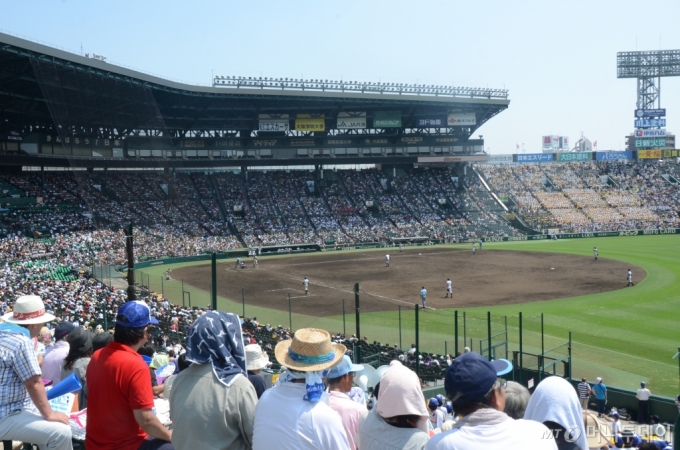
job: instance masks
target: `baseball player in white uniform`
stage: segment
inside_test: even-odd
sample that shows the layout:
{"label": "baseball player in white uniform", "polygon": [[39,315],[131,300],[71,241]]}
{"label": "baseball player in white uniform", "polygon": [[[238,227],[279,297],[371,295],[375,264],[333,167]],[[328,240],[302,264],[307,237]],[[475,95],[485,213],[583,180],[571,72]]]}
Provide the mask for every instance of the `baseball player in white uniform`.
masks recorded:
{"label": "baseball player in white uniform", "polygon": [[385,263],[386,267],[389,267],[390,265],[390,256],[391,255],[387,254],[385,256]]}
{"label": "baseball player in white uniform", "polygon": [[628,269],[627,278],[628,282],[627,286],[634,286],[633,280],[632,277],[632,273],[631,269]]}
{"label": "baseball player in white uniform", "polygon": [[453,297],[452,292],[452,283],[450,279],[451,278],[447,278],[446,285],[446,294],[445,298],[449,298],[448,297],[450,294],[451,298]]}
{"label": "baseball player in white uniform", "polygon": [[308,293],[309,281],[307,277],[305,276],[302,283],[304,288],[305,294],[306,296]]}
{"label": "baseball player in white uniform", "polygon": [[256,254],[254,257],[253,255],[253,266],[254,268],[258,268],[258,259]]}
{"label": "baseball player in white uniform", "polygon": [[594,259],[597,260],[598,260],[598,257],[599,253],[596,247],[593,248]]}
{"label": "baseball player in white uniform", "polygon": [[236,260],[235,268],[238,268],[239,267],[241,262],[241,258],[239,257],[237,257]]}
{"label": "baseball player in white uniform", "polygon": [[472,246],[472,250],[473,256],[476,252],[476,244],[477,243],[473,242]]}

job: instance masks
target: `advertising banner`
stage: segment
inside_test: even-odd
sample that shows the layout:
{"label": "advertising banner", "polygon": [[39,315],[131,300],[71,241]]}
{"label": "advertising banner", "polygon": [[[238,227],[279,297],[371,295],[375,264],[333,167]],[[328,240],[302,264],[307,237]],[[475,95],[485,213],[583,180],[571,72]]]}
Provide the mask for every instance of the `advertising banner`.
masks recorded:
{"label": "advertising banner", "polygon": [[496,164],[511,163],[513,162],[513,156],[512,154],[509,154],[505,155],[490,155],[489,158],[488,162],[492,164]]}
{"label": "advertising banner", "polygon": [[469,126],[476,125],[476,117],[475,113],[452,113],[448,115],[447,124],[449,127],[454,126]]}
{"label": "advertising banner", "polygon": [[436,115],[429,115],[427,116],[417,117],[415,120],[415,127],[441,127],[446,126],[447,120],[446,116],[440,115],[442,116]]}
{"label": "advertising banner", "polygon": [[663,156],[663,151],[661,150],[638,150],[638,159],[661,159]]}
{"label": "advertising banner", "polygon": [[402,124],[401,117],[401,113],[398,111],[379,111],[375,113],[373,120],[373,128],[401,128]]}
{"label": "advertising banner", "polygon": [[418,163],[444,163],[467,162],[488,162],[488,155],[463,155],[461,156],[432,157],[418,157]]}
{"label": "advertising banner", "polygon": [[609,151],[605,152],[595,152],[595,159],[599,161],[616,160],[633,160],[633,155],[632,151]]}
{"label": "advertising banner", "polygon": [[547,150],[552,148],[552,136],[543,136],[542,139],[542,148]]}
{"label": "advertising banner", "polygon": [[259,131],[289,131],[290,129],[289,114],[259,114]]}
{"label": "advertising banner", "polygon": [[541,162],[550,162],[554,160],[554,153],[540,153],[538,154],[516,154],[516,162],[526,163]]}
{"label": "advertising banner", "polygon": [[317,132],[321,132],[325,131],[325,121],[324,117],[320,117],[312,118],[308,115],[298,115],[295,121],[295,130],[298,131]]}
{"label": "advertising banner", "polygon": [[557,154],[557,161],[588,161],[592,160],[592,152],[561,152]]}
{"label": "advertising banner", "polygon": [[362,129],[366,128],[366,112],[339,112],[337,120],[337,129]]}
{"label": "advertising banner", "polygon": [[643,128],[662,127],[666,127],[666,119],[639,119],[634,121],[634,126],[637,128]]}
{"label": "advertising banner", "polygon": [[561,136],[560,139],[560,149],[567,150],[569,150],[569,138],[565,136]]}
{"label": "advertising banner", "polygon": [[666,135],[666,130],[664,129],[639,129],[635,131],[635,137],[665,137]]}
{"label": "advertising banner", "polygon": [[637,109],[634,114],[637,118],[660,117],[666,117],[666,108],[660,109]]}
{"label": "advertising banner", "polygon": [[666,138],[651,138],[649,139],[635,139],[635,148],[653,148],[666,147]]}

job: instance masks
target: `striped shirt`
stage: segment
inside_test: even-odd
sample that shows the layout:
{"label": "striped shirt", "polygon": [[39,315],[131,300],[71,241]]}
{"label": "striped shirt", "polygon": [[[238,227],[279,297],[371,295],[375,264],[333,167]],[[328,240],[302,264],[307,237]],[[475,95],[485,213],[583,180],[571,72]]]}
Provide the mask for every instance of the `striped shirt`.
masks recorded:
{"label": "striped shirt", "polygon": [[9,332],[0,332],[0,420],[13,411],[32,408],[32,401],[23,383],[30,378],[41,373],[31,339],[20,334]]}
{"label": "striped shirt", "polygon": [[586,382],[582,382],[578,384],[578,388],[579,398],[588,398],[590,394],[590,385]]}

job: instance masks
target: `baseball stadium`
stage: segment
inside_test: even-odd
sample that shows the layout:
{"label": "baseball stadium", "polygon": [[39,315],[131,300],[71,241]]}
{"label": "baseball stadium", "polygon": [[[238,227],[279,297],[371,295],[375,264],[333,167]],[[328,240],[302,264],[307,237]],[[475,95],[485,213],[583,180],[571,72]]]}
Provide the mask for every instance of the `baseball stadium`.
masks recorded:
{"label": "baseball stadium", "polygon": [[[485,154],[481,126],[512,106],[508,90],[436,85],[214,75],[211,87],[189,85],[0,33],[0,245],[4,262],[0,288],[5,314],[19,295],[38,294],[58,318],[108,330],[115,321],[117,307],[129,299],[146,300],[159,322],[154,338],[159,350],[183,341],[193,319],[203,310],[216,309],[241,315],[244,330],[274,358],[273,346],[300,328],[321,328],[352,350],[357,363],[378,367],[397,357],[416,371],[428,388],[441,387],[447,360],[469,349],[488,357],[512,360],[515,369],[508,377],[530,388],[550,374],[573,380],[604,378],[620,406],[634,409],[635,391],[642,380],[652,389],[655,413],[674,421],[674,399],[679,390],[680,248],[680,164],[674,142],[666,138],[666,147],[496,155]],[[447,295],[447,278],[452,281],[452,296]]]}

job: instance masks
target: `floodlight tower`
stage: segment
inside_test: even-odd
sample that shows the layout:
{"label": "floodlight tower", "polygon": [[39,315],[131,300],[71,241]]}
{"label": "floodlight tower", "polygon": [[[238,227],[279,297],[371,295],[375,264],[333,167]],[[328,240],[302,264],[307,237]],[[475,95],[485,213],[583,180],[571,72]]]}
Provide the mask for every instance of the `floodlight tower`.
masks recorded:
{"label": "floodlight tower", "polygon": [[680,50],[662,50],[658,51],[617,52],[617,78],[637,78],[637,110],[660,109],[660,77],[680,76]]}

